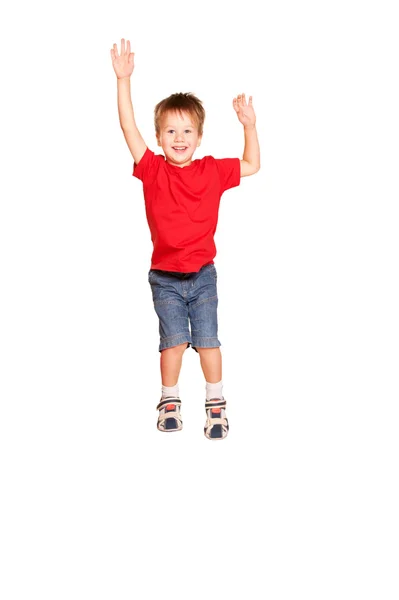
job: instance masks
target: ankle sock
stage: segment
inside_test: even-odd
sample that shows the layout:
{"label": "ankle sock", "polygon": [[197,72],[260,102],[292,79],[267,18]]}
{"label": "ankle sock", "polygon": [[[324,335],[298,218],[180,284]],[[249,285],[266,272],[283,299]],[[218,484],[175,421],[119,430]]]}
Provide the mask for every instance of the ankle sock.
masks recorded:
{"label": "ankle sock", "polygon": [[223,386],[222,379],[220,382],[216,383],[210,383],[206,382],[206,401],[208,401],[212,399],[213,398],[218,398],[222,399],[223,398],[222,391]]}
{"label": "ankle sock", "polygon": [[170,397],[175,397],[179,398],[179,385],[178,383],[174,386],[169,387],[162,385],[162,399],[163,399],[169,396]]}

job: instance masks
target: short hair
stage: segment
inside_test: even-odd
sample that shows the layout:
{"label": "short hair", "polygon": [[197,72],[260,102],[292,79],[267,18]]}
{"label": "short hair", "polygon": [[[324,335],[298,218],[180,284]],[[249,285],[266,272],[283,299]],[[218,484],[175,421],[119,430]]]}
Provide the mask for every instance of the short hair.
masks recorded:
{"label": "short hair", "polygon": [[160,124],[163,117],[168,111],[178,111],[181,116],[183,112],[188,112],[197,125],[199,136],[202,136],[203,132],[203,127],[205,119],[205,111],[201,101],[193,93],[190,92],[186,93],[177,93],[173,94],[159,102],[154,109],[154,124],[157,137],[160,133]]}

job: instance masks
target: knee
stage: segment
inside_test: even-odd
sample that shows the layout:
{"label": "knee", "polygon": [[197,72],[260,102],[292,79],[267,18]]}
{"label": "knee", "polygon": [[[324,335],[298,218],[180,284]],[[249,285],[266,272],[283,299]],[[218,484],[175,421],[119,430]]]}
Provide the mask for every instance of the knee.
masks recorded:
{"label": "knee", "polygon": [[200,355],[201,356],[208,356],[220,352],[220,348],[218,347],[214,347],[204,348],[196,347],[197,351]]}
{"label": "knee", "polygon": [[183,355],[184,352],[188,346],[187,342],[184,343],[170,348],[163,349],[161,354],[166,353],[175,356],[179,356]]}

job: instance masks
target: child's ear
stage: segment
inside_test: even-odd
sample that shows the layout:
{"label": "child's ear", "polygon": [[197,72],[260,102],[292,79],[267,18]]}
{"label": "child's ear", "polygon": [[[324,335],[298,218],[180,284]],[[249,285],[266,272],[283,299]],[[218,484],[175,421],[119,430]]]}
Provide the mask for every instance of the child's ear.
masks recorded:
{"label": "child's ear", "polygon": [[201,136],[198,138],[197,147],[201,146],[200,145],[202,140],[202,136]]}

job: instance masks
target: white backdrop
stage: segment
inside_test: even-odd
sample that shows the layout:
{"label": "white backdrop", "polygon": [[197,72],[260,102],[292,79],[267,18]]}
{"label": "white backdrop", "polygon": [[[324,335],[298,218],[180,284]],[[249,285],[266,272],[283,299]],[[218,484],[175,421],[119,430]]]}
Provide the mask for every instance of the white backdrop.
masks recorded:
{"label": "white backdrop", "polygon": [[[262,3],[226,2],[173,4],[163,2],[71,3],[27,2],[6,10],[1,21],[2,102],[1,119],[2,168],[0,230],[1,332],[1,545],[3,573],[0,590],[2,599],[172,599],[202,598],[311,599],[398,598],[398,425],[398,81],[398,24],[391,2],[286,2]],[[203,101],[207,114],[203,142],[195,156],[243,157],[243,130],[232,107],[232,98],[240,92],[253,95],[261,153],[261,171],[222,196],[216,237],[219,304],[219,336],[222,343],[224,394],[227,400],[231,434],[223,443],[212,443],[203,436],[205,387],[198,356],[191,348],[185,353],[180,381],[184,430],[169,436],[155,430],[160,393],[158,324],[147,279],[152,248],[140,181],[132,177],[133,162],[119,126],[110,48],[122,38],[130,39],[135,56],[132,90],[136,121],[147,144],[156,151],[153,117],[154,104],[171,93],[193,91]]]}

